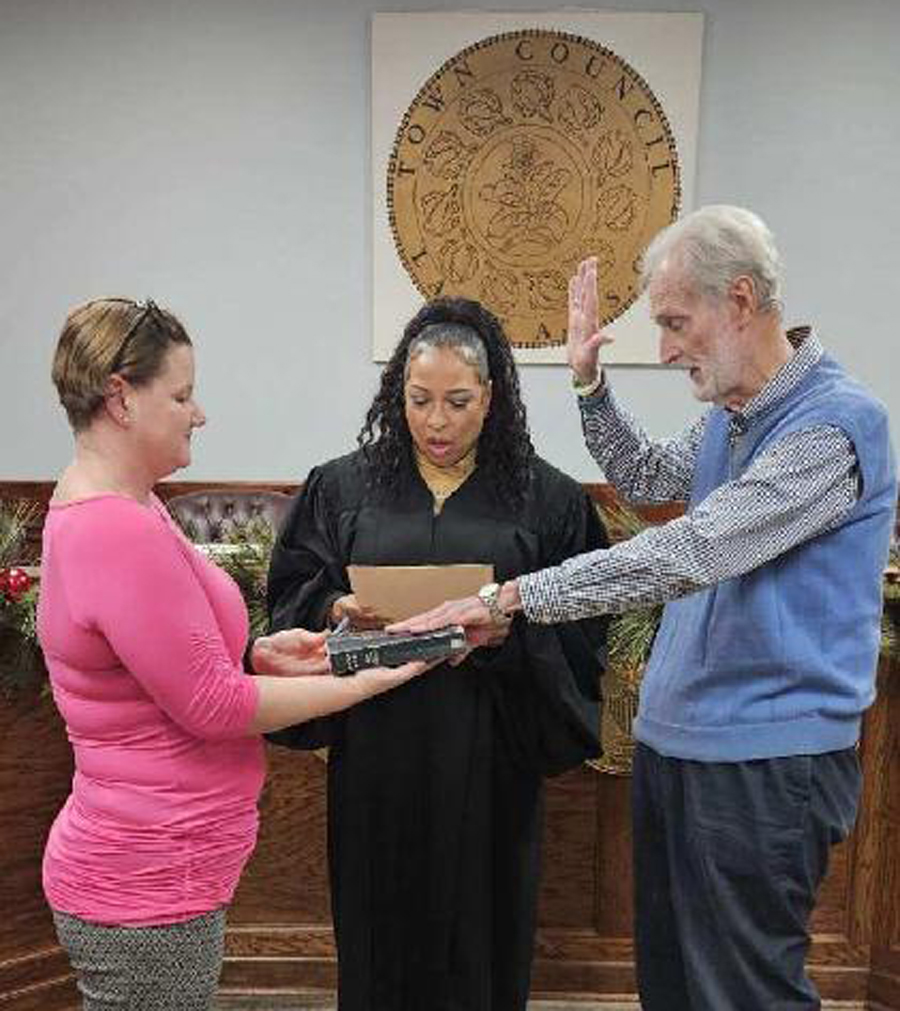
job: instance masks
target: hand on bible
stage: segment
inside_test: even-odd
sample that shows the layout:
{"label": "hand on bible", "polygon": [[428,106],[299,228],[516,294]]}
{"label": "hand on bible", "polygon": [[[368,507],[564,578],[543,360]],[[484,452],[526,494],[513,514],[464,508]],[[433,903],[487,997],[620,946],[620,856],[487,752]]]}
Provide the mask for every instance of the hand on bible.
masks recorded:
{"label": "hand on bible", "polygon": [[251,654],[251,663],[254,671],[258,674],[289,677],[330,673],[330,664],[325,650],[326,632],[314,633],[298,628],[275,633],[255,640]]}
{"label": "hand on bible", "polygon": [[570,367],[580,384],[591,384],[597,377],[600,368],[599,353],[601,347],[612,343],[614,339],[600,331],[597,294],[597,257],[590,257],[581,262],[576,273],[569,281],[567,345],[567,356]]}
{"label": "hand on bible", "polygon": [[[331,674],[331,665],[325,649],[325,642],[330,632],[313,633],[303,629],[291,629],[257,639],[254,643],[251,657],[253,669],[257,674],[289,677]],[[374,695],[393,688],[439,664],[438,661],[413,661],[394,668],[381,667],[364,669],[357,672],[354,679],[356,683],[366,687],[365,696]]]}
{"label": "hand on bible", "polygon": [[[459,625],[464,626],[468,643],[474,648],[482,646],[500,646],[507,637],[510,626],[510,621],[495,623],[487,606],[477,595],[456,600],[448,601],[420,615],[387,626],[386,632],[415,633],[430,631],[450,625]],[[462,654],[449,662],[458,664],[467,654]]]}

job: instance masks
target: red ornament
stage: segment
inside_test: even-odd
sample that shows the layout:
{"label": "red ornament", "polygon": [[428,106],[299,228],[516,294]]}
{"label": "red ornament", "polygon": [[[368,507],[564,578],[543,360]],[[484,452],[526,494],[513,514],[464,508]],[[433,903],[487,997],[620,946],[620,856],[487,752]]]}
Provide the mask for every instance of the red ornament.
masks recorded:
{"label": "red ornament", "polygon": [[5,596],[7,588],[9,571],[7,568],[0,568],[0,597]]}
{"label": "red ornament", "polygon": [[5,579],[2,584],[2,590],[10,601],[16,602],[20,600],[30,588],[32,584],[31,578],[23,569],[14,567],[5,570]]}

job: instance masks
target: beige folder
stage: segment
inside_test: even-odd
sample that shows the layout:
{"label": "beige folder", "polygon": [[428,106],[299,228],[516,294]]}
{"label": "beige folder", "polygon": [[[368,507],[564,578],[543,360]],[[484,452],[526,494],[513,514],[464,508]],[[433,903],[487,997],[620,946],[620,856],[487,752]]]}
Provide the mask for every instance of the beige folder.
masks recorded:
{"label": "beige folder", "polygon": [[480,587],[494,580],[493,565],[475,564],[458,564],[437,566],[372,566],[350,565],[347,569],[353,592],[361,606],[370,608],[389,621],[399,621],[431,609],[448,600],[474,595]]}

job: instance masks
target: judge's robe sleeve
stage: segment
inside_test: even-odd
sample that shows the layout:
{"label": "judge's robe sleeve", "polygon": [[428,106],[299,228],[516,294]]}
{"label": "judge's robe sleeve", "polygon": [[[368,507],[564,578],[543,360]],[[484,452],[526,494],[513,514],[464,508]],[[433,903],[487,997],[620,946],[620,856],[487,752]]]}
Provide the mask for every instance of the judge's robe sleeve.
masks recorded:
{"label": "judge's robe sleeve", "polygon": [[[338,541],[337,526],[337,505],[331,502],[323,472],[318,467],[312,471],[292,504],[273,549],[268,577],[267,598],[270,632],[300,627],[315,631],[326,628],[333,601],[350,591]],[[273,743],[296,749],[314,749],[335,743],[342,723],[342,713],[310,720],[264,735]]]}
{"label": "judge's robe sleeve", "polygon": [[[517,614],[505,644],[497,650],[477,650],[473,657],[484,654],[485,674],[490,675],[498,719],[514,759],[530,771],[552,777],[600,754],[600,678],[606,663],[606,616],[555,625],[532,624]],[[555,565],[574,555],[608,547],[610,542],[593,502],[583,489],[566,482],[567,487],[551,489],[545,499],[540,527],[541,558],[535,568]]]}

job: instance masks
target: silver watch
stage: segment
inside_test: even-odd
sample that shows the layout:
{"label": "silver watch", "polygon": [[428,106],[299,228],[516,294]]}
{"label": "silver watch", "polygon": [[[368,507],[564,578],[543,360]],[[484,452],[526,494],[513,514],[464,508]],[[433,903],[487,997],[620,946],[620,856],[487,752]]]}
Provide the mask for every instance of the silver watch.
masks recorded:
{"label": "silver watch", "polygon": [[481,602],[487,607],[492,620],[496,624],[500,624],[507,623],[511,620],[511,616],[504,612],[499,603],[499,596],[501,589],[501,584],[494,582],[482,586],[477,592],[477,595]]}

